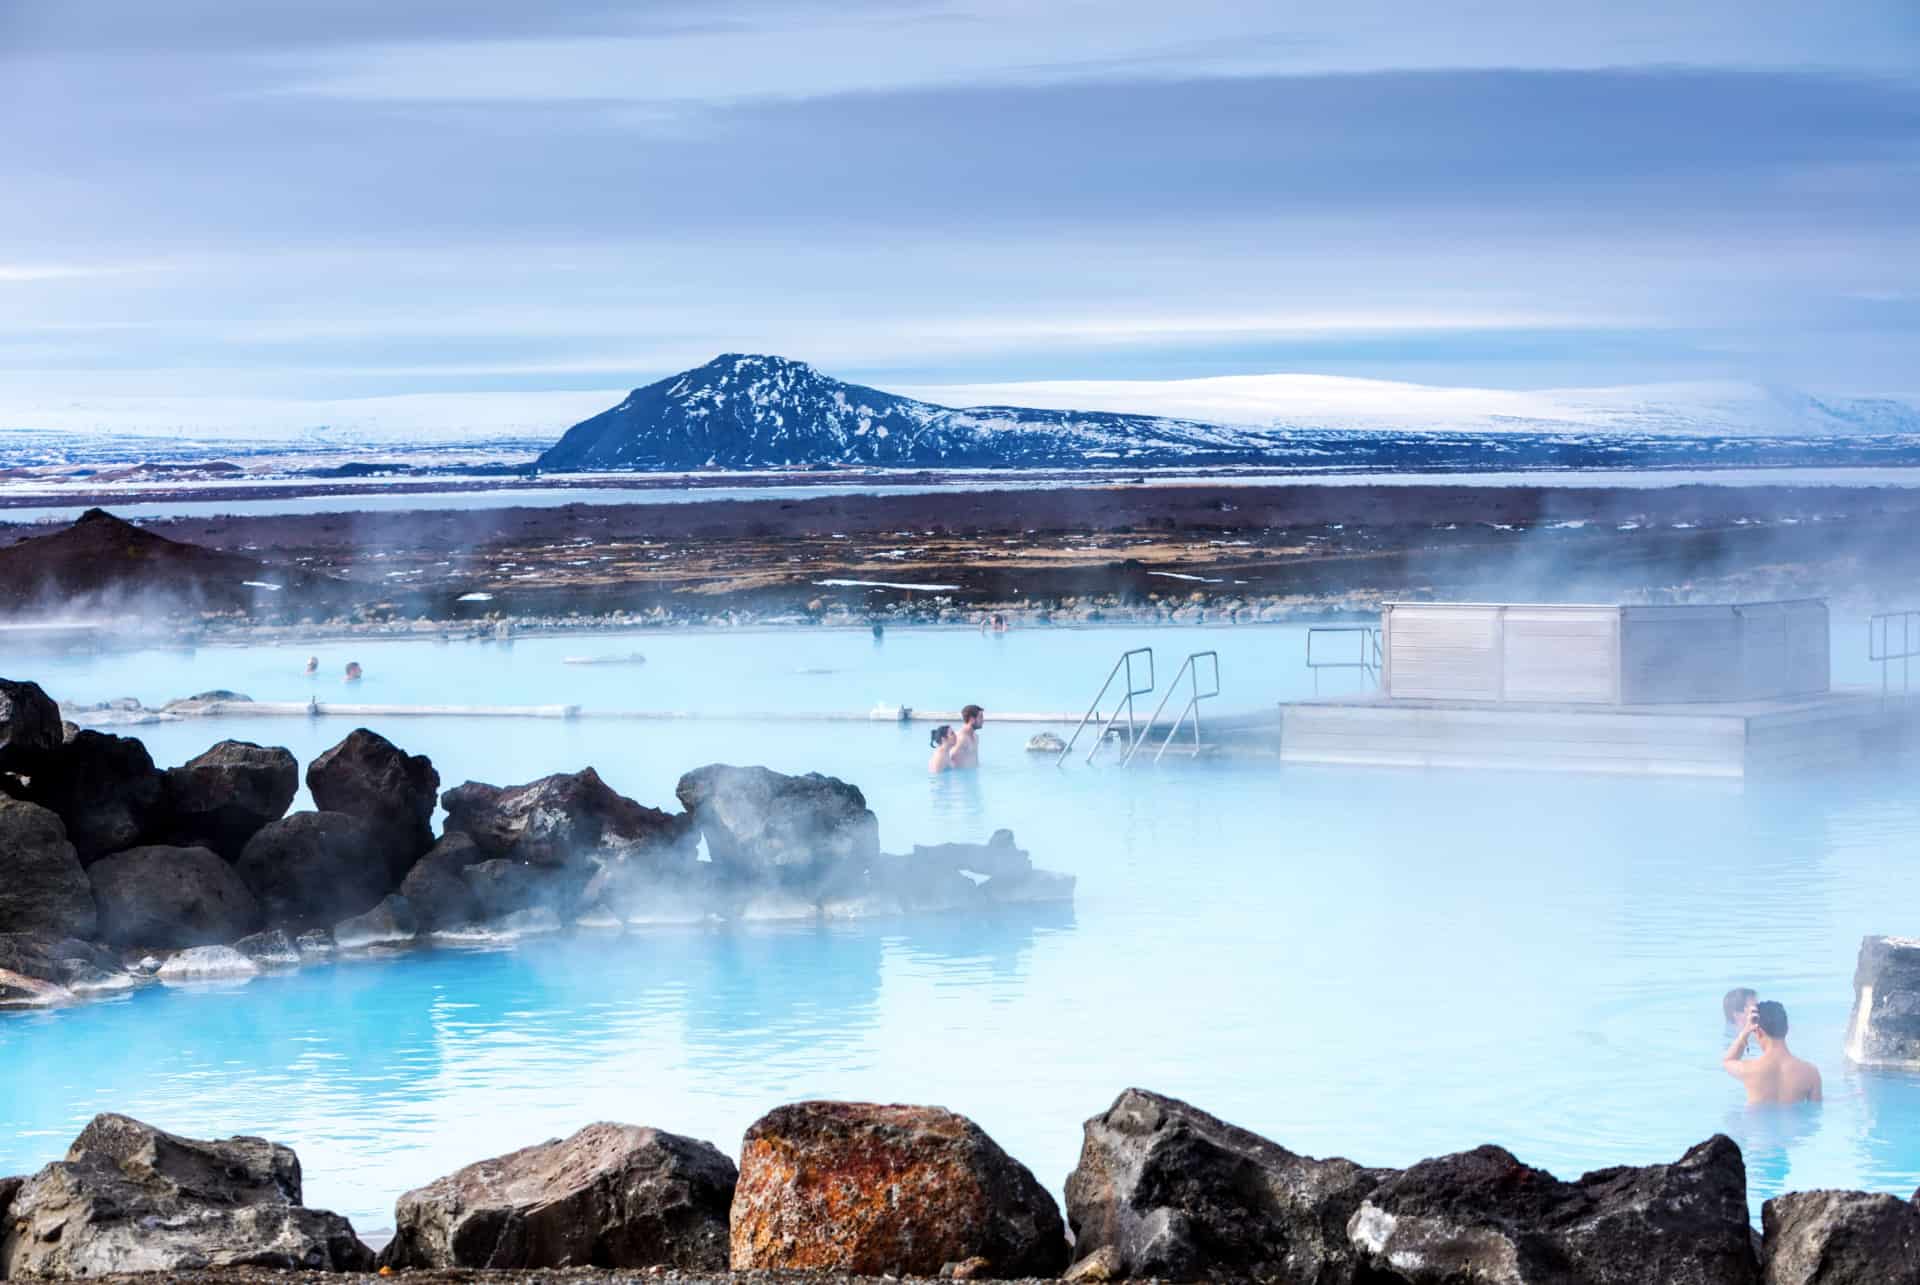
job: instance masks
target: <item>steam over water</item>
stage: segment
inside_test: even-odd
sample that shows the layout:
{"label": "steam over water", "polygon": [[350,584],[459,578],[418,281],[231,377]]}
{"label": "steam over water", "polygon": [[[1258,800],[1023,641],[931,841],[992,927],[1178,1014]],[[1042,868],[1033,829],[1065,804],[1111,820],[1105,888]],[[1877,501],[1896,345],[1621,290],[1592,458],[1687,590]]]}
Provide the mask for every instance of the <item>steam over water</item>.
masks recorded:
{"label": "steam over water", "polygon": [[[875,724],[394,719],[373,726],[437,763],[444,780],[516,781],[589,764],[640,801],[665,805],[682,770],[714,759],[832,773],[864,787],[890,849],[1012,828],[1040,863],[1081,877],[1074,907],[851,924],[673,929],[313,969],[228,990],[150,989],[124,1000],[0,1022],[0,1174],[54,1159],[93,1111],[119,1109],[187,1134],[261,1133],[298,1147],[311,1201],[383,1228],[397,1193],[473,1160],[607,1118],[660,1125],[734,1148],[744,1126],[772,1104],[812,1095],[938,1102],[972,1115],[1056,1190],[1078,1152],[1079,1123],[1131,1083],[1177,1095],[1300,1151],[1392,1165],[1492,1140],[1566,1177],[1603,1165],[1669,1160],[1717,1130],[1743,1143],[1755,1203],[1786,1188],[1859,1187],[1907,1195],[1920,1183],[1920,1080],[1852,1071],[1839,1054],[1855,950],[1863,933],[1916,931],[1920,803],[1910,767],[1778,784],[1288,768],[1266,761],[1170,763],[1159,769],[1057,768],[1020,750],[1032,727],[992,723],[995,709],[1082,707],[1113,655],[1143,640],[1160,648],[1164,679],[1190,645],[1220,647],[1227,709],[1281,696],[1301,683],[1295,630],[1013,633],[788,634],[522,642],[508,651],[479,645],[292,648],[48,662],[29,675],[68,699],[169,696],[222,685],[270,699],[305,695],[304,655],[323,655],[322,699],[346,692],[331,676],[351,657],[370,673],[353,698],[691,708],[861,709],[877,701],[989,708],[981,773],[928,781],[923,727]],[[1750,1115],[1721,1069],[1721,992],[1739,983],[1786,1003],[1793,1047],[1826,1076],[1823,1109]],[[161,763],[179,762],[224,736],[288,745],[304,762],[352,728],[348,719],[247,718],[137,728]],[[646,650],[640,669],[562,666],[563,655]],[[1862,648],[1841,625],[1834,654],[1843,679]]]}

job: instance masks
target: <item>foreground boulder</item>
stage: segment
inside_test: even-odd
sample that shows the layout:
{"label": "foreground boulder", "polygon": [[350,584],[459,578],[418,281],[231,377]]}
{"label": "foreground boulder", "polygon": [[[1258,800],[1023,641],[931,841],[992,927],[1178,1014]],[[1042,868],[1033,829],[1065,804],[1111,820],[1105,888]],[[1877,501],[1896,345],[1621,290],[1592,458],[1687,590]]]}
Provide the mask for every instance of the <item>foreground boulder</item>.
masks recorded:
{"label": "foreground boulder", "polygon": [[612,790],[591,767],[576,773],[552,775],[524,785],[500,787],[470,781],[443,794],[441,802],[447,811],[446,832],[467,834],[485,857],[544,866],[590,866],[609,859],[653,852],[665,857],[687,853],[688,819],[642,805]]}
{"label": "foreground boulder", "polygon": [[1127,1089],[1104,1114],[1086,1121],[1081,1159],[1066,1181],[1067,1218],[1074,1231],[1074,1255],[1081,1262],[1108,1250],[1121,1276],[1188,1278],[1240,1276],[1291,1281],[1344,1282],[1355,1280],[1357,1258],[1348,1242],[1347,1223],[1367,1194],[1393,1171],[1365,1168],[1344,1159],[1315,1160],[1224,1122],[1181,1101],[1138,1089]]}
{"label": "foreground boulder", "polygon": [[563,1140],[551,1141],[472,1165],[400,1197],[395,1210],[396,1231],[379,1262],[394,1268],[530,1268],[584,1266],[634,1268],[660,1265],[702,1271],[725,1271],[728,1260],[728,1217],[737,1177],[734,1163],[711,1144],[648,1128],[598,1122]]}
{"label": "foreground boulder", "polygon": [[59,814],[83,865],[105,854],[132,847],[148,836],[161,808],[164,780],[141,741],[81,728],[73,737],[45,755],[39,770],[34,773],[27,797]]}
{"label": "foreground boulder", "polygon": [[63,722],[58,706],[37,684],[0,678],[0,772],[15,772],[31,775],[45,756],[57,748],[63,741]]}
{"label": "foreground boulder", "polygon": [[284,816],[298,788],[298,764],[286,748],[269,748],[246,742],[229,740],[220,742],[182,766],[165,772],[167,838],[176,843],[209,847],[229,860],[238,860],[250,838],[268,824]]}
{"label": "foreground boulder", "polygon": [[765,768],[713,764],[682,775],[675,791],[706,843],[709,856],[723,871],[747,882],[795,884],[816,881],[827,871],[844,863],[863,868],[879,854],[877,820],[857,787],[818,773],[792,777]]}
{"label": "foreground boulder", "polygon": [[1855,997],[1845,1045],[1847,1056],[1858,1065],[1920,1070],[1920,939],[1869,935],[1861,942],[1854,978]]}
{"label": "foreground boulder", "polygon": [[0,933],[35,933],[63,937],[91,938],[96,932],[97,917],[91,885],[58,815],[40,806],[0,795]]}
{"label": "foreground boulder", "polygon": [[98,935],[104,940],[122,946],[173,949],[230,942],[253,931],[261,917],[258,903],[234,868],[208,848],[149,846],[131,849],[97,861],[87,870],[99,913]]}
{"label": "foreground boulder", "polygon": [[0,1276],[74,1279],[118,1272],[172,1272],[214,1267],[244,1267],[341,1271],[370,1269],[374,1259],[343,1216],[303,1207],[299,1163],[292,1150],[255,1137],[202,1141],[173,1136],[122,1115],[99,1115],[77,1137],[66,1157],[27,1179],[16,1194],[0,1245]]}
{"label": "foreground boulder", "polygon": [[414,864],[400,885],[399,891],[408,901],[422,930],[431,931],[470,923],[478,916],[475,897],[461,873],[484,858],[470,836],[460,833],[451,833],[445,836]]}
{"label": "foreground boulder", "polygon": [[306,772],[306,783],[318,810],[343,813],[361,819],[386,848],[391,881],[398,884],[413,863],[434,845],[431,822],[438,799],[440,779],[429,758],[407,754],[385,738],[362,727],[311,761]]}
{"label": "foreground boulder", "polygon": [[1009,1156],[970,1120],[941,1108],[815,1101],[779,1107],[751,1125],[744,1138],[739,1180],[731,1211],[731,1265],[734,1271],[804,1269],[857,1273],[934,1276],[946,1265],[983,1257],[989,1265],[976,1274],[1000,1277],[1055,1276],[1067,1265],[1068,1249],[1057,1205],[1027,1169]]}
{"label": "foreground boulder", "polygon": [[1856,1282],[1878,1285],[1920,1285],[1920,1205],[1885,1194],[1829,1190],[1787,1194],[1767,1201],[1763,1207],[1766,1285],[1851,1285]]}
{"label": "foreground boulder", "polygon": [[1600,1169],[1569,1183],[1525,1165],[1495,1145],[1426,1160],[1383,1182],[1368,1193],[1348,1223],[1349,1241],[1373,1279],[1439,1285],[1485,1280],[1525,1285],[1634,1285],[1655,1281],[1668,1285],[1752,1285],[1760,1279],[1747,1210],[1745,1172],[1739,1148],[1725,1136],[1714,1136],[1670,1165]]}
{"label": "foreground boulder", "polygon": [[334,812],[300,812],[266,825],[247,842],[236,868],[258,901],[267,925],[292,928],[328,927],[345,917],[360,913],[380,900],[391,887],[384,850],[360,819]]}

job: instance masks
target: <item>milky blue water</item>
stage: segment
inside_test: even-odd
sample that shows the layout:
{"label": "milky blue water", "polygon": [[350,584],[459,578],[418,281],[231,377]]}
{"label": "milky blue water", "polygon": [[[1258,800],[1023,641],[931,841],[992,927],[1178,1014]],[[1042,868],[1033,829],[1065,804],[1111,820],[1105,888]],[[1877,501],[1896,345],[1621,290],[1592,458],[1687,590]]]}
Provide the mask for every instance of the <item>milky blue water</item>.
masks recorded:
{"label": "milky blue water", "polygon": [[[397,1193],[473,1160],[606,1118],[654,1124],[736,1147],[745,1125],[777,1102],[814,1095],[936,1102],[971,1115],[1056,1189],[1077,1155],[1080,1123],[1132,1083],[1175,1094],[1304,1152],[1393,1165],[1490,1140],[1567,1177],[1600,1165],[1665,1161],[1717,1130],[1743,1142],[1755,1201],[1785,1189],[1840,1185],[1909,1194],[1920,1184],[1920,1079],[1851,1070],[1839,1052],[1860,936],[1920,930],[1920,799],[1910,763],[1884,772],[1772,784],[1282,767],[1268,761],[1171,763],[1157,770],[1058,769],[1019,750],[1031,728],[988,724],[978,777],[926,778],[924,727],[877,724],[398,719],[375,726],[438,764],[444,780],[514,781],[589,764],[641,801],[666,805],[681,771],[715,759],[830,772],[864,787],[889,848],[1013,829],[1039,862],[1080,876],[1073,907],[837,925],[664,930],[341,964],[224,988],[152,988],[113,1002],[0,1019],[0,1174],[51,1160],[95,1110],[119,1109],[187,1134],[264,1133],[300,1150],[311,1200],[382,1228]],[[1196,637],[1220,647],[1226,689],[1248,700],[1300,683],[1297,631],[1240,630],[965,633],[799,633],[522,642],[511,648],[411,644],[356,648],[383,700],[439,699],[450,691],[532,704],[596,695],[566,684],[634,684],[631,703],[690,708],[769,699],[795,668],[843,668],[818,695],[858,708],[879,699],[1010,708],[1083,703],[1088,665],[1144,638],[1178,654]],[[36,664],[48,686],[76,699],[236,686],[263,697],[301,689],[298,651],[203,651]],[[1819,1110],[1750,1114],[1720,1067],[1722,991],[1742,983],[1787,1004],[1794,1048],[1822,1068],[1828,1099]],[[222,735],[286,744],[304,761],[351,729],[347,720],[252,718],[140,728],[159,761],[180,762]],[[644,670],[579,671],[556,660],[596,646],[649,653]],[[1033,674],[1076,677],[1058,692]]]}

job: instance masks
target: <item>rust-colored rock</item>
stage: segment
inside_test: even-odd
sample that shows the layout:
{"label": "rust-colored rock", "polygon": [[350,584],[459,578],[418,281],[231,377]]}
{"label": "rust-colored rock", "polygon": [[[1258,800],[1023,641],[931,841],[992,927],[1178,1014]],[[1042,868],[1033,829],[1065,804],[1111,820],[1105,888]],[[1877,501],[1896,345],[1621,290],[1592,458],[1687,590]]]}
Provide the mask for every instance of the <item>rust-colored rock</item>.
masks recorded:
{"label": "rust-colored rock", "polygon": [[782,1106],[762,1117],[746,1133],[731,1218],[731,1265],[734,1270],[810,1269],[869,1274],[935,1276],[944,1265],[985,1258],[997,1278],[1056,1276],[1069,1260],[1064,1228],[1056,1203],[1027,1168],[1009,1156],[972,1121],[939,1107],[812,1101]]}

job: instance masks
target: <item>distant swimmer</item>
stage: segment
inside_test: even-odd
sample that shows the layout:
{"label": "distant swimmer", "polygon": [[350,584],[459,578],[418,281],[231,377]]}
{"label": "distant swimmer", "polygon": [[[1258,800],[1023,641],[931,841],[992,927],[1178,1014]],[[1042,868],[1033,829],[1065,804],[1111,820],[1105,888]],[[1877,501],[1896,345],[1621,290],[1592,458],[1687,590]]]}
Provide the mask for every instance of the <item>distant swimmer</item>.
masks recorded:
{"label": "distant swimmer", "polygon": [[310,656],[305,665],[305,672],[308,676],[317,674],[319,667],[319,658],[316,656]]}
{"label": "distant swimmer", "polygon": [[357,683],[363,678],[363,671],[361,665],[357,662],[349,662],[345,668],[344,682]]}
{"label": "distant swimmer", "polygon": [[956,745],[952,758],[952,767],[964,769],[976,769],[979,764],[979,732],[984,723],[984,712],[981,706],[969,703],[961,710],[962,726],[956,736]]}
{"label": "distant swimmer", "polygon": [[[1745,1085],[1748,1105],[1783,1105],[1822,1101],[1822,1081],[1817,1067],[1793,1055],[1787,1046],[1788,1019],[1784,1006],[1776,1001],[1759,1001],[1740,1027],[1723,1057],[1723,1068]],[[1760,1055],[1748,1060],[1744,1055],[1749,1040],[1758,1041]]]}
{"label": "distant swimmer", "polygon": [[957,765],[953,759],[958,742],[958,735],[951,726],[943,724],[933,729],[930,735],[931,755],[928,765],[928,773],[937,775],[953,770]]}
{"label": "distant swimmer", "polygon": [[1728,991],[1723,998],[1723,1014],[1728,1032],[1747,1026],[1758,1000],[1758,994],[1753,988],[1737,987]]}

